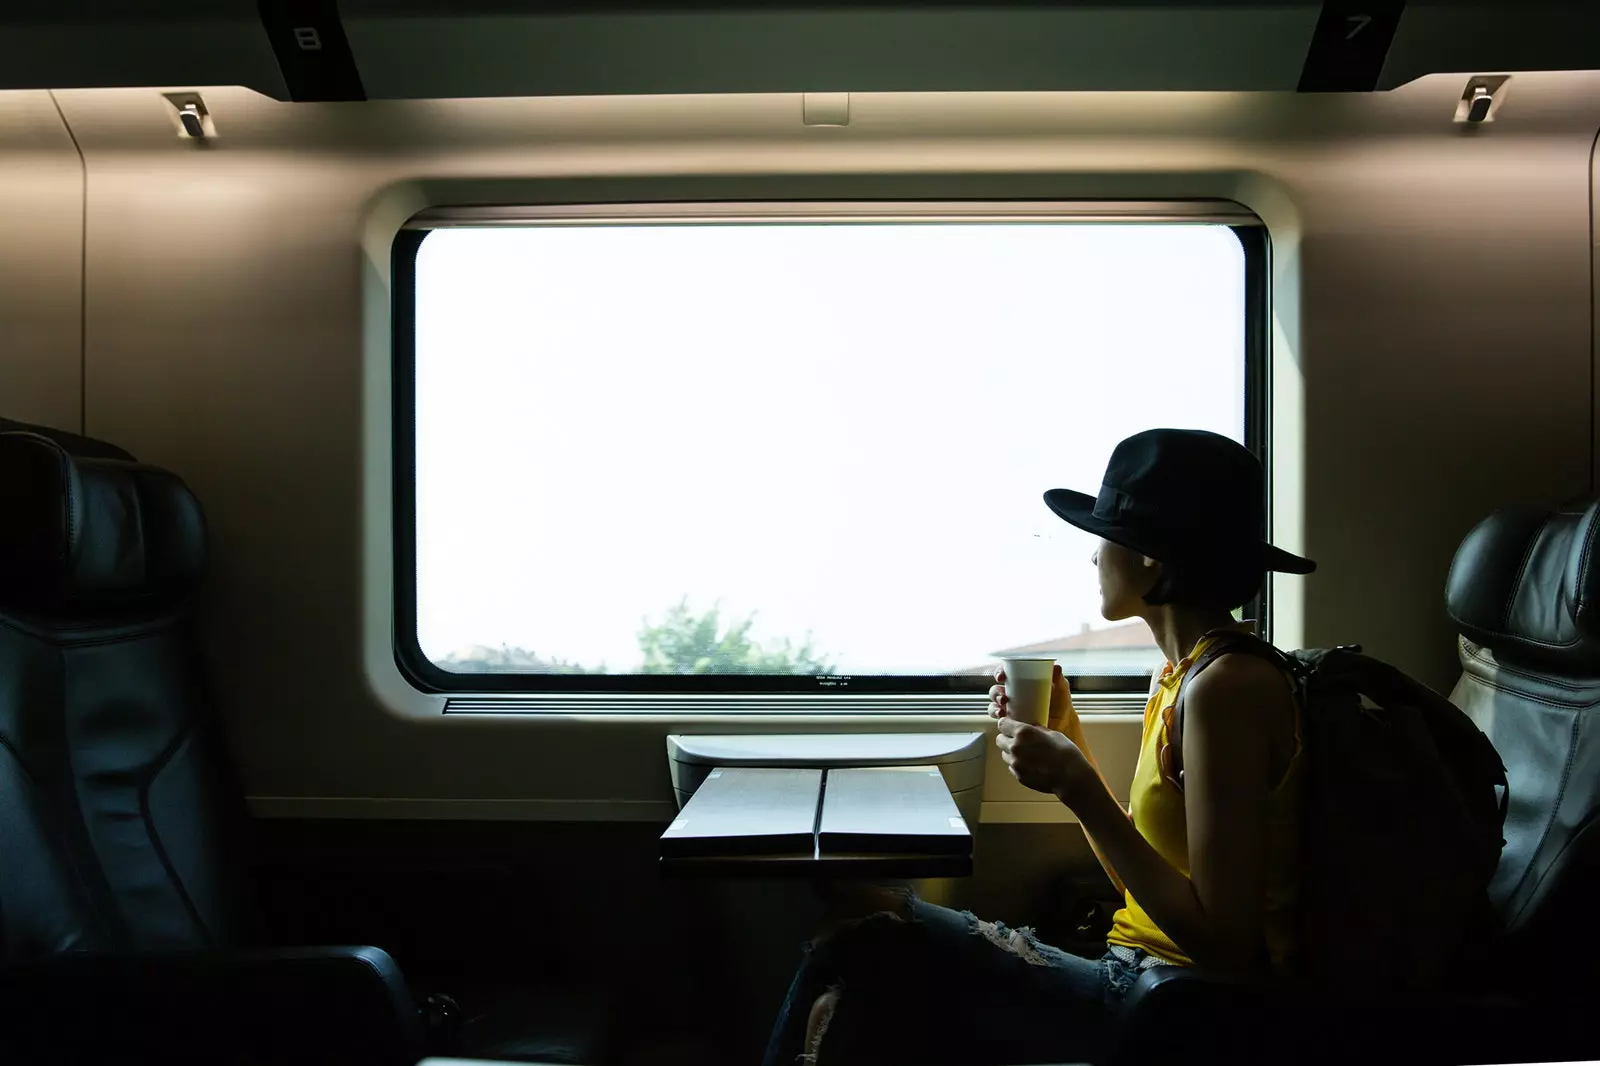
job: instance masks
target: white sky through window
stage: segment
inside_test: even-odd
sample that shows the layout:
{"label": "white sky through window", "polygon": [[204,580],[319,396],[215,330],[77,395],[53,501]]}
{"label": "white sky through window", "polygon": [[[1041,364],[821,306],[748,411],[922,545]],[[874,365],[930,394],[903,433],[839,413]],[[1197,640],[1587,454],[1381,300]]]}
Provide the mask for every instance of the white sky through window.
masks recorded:
{"label": "white sky through window", "polygon": [[422,242],[416,261],[417,529],[418,640],[434,661],[468,645],[506,645],[623,674],[639,667],[638,629],[685,597],[697,611],[719,602],[726,616],[756,615],[753,637],[810,639],[842,674],[916,674],[960,671],[988,661],[994,651],[1102,625],[1090,537],[1057,520],[1040,498],[1052,486],[1096,492],[1113,444],[1155,425],[1207,429],[1242,439],[1244,400],[1244,255],[1237,238],[1223,225],[1031,223],[613,225],[439,229]]}

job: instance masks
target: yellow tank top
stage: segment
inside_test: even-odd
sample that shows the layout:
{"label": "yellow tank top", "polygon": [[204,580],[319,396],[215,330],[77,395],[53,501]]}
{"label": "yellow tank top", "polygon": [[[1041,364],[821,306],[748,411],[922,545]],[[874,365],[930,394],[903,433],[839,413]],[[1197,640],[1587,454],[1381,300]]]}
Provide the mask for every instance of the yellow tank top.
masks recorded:
{"label": "yellow tank top", "polygon": [[[1136,829],[1165,860],[1186,876],[1190,875],[1184,794],[1162,776],[1159,763],[1160,746],[1167,741],[1164,711],[1174,703],[1183,675],[1215,638],[1211,635],[1200,640],[1188,656],[1174,667],[1169,661],[1157,679],[1145,710],[1141,745],[1130,793],[1130,815]],[[1265,918],[1267,946],[1274,968],[1283,972],[1292,951],[1293,906],[1298,885],[1299,833],[1303,788],[1299,711],[1296,707],[1295,750],[1281,780],[1268,797],[1266,857],[1267,891]],[[1125,906],[1116,913],[1108,943],[1139,949],[1179,965],[1192,965],[1192,960],[1156,925],[1130,893],[1125,893]]]}

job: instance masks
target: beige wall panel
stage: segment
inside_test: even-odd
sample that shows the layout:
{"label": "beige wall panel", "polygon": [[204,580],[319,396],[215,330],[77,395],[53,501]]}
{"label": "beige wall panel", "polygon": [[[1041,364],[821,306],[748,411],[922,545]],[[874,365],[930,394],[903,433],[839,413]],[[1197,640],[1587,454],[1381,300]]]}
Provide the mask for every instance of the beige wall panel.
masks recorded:
{"label": "beige wall panel", "polygon": [[1586,492],[1589,481],[1589,286],[1586,233],[1588,137],[1581,133],[1522,144],[1517,152],[1487,153],[1466,140],[1425,152],[1389,144],[1358,148],[1327,162],[1299,186],[1304,212],[1302,347],[1306,397],[1306,540],[1323,578],[1305,580],[1307,644],[1362,643],[1446,691],[1457,670],[1450,623],[1443,612],[1443,587],[1454,549],[1471,526],[1499,505],[1552,503]]}
{"label": "beige wall panel", "polygon": [[[1591,197],[1590,228],[1591,247],[1590,278],[1593,288],[1591,296],[1591,323],[1595,321],[1595,308],[1600,308],[1600,260],[1600,232],[1596,229],[1595,220],[1600,211],[1600,133],[1598,133],[1591,151],[1592,174],[1590,192]],[[1592,355],[1591,388],[1593,392],[1593,405],[1591,409],[1591,423],[1592,445],[1589,493],[1600,492],[1600,329],[1594,329]]]}
{"label": "beige wall panel", "polygon": [[77,430],[81,420],[81,354],[83,169],[79,154],[48,91],[0,91],[0,232],[5,234],[0,250],[0,416]]}
{"label": "beige wall panel", "polygon": [[[88,159],[88,429],[184,474],[207,505],[215,550],[206,614],[216,684],[247,790],[266,813],[536,817],[659,816],[670,797],[662,737],[683,723],[548,716],[444,719],[437,700],[406,692],[387,657],[387,570],[385,461],[388,328],[382,311],[388,240],[407,211],[427,203],[824,196],[1235,197],[1258,212],[1275,235],[1279,391],[1301,385],[1304,419],[1279,419],[1280,455],[1304,455],[1303,473],[1279,470],[1278,485],[1299,488],[1296,537],[1324,568],[1295,587],[1305,642],[1359,641],[1439,686],[1451,680],[1451,636],[1440,598],[1454,544],[1474,519],[1502,501],[1550,502],[1588,488],[1591,439],[1589,147],[1600,120],[1600,75],[1518,75],[1494,126],[1466,137],[1449,122],[1462,78],[1433,78],[1369,97],[1112,94],[855,97],[849,128],[805,129],[797,97],[493,100],[289,106],[235,88],[206,91],[220,137],[209,147],[183,141],[155,90],[93,90],[59,94]],[[1134,717],[1096,724],[1130,771]]]}

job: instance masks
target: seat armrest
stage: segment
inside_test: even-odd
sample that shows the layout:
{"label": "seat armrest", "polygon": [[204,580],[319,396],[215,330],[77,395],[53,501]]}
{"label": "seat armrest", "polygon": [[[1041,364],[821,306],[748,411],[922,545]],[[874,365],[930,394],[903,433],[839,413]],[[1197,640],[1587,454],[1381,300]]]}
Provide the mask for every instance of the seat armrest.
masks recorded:
{"label": "seat armrest", "polygon": [[272,949],[235,952],[156,952],[107,955],[69,955],[36,962],[0,966],[0,1060],[41,1064],[122,1061],[173,1064],[359,1064],[363,1066],[413,1066],[426,1051],[415,1005],[394,960],[379,948],[361,946]]}
{"label": "seat armrest", "polygon": [[1203,996],[1214,1002],[1244,1005],[1253,997],[1267,995],[1272,991],[1267,983],[1258,979],[1222,974],[1191,966],[1157,966],[1141,974],[1124,998],[1121,1008],[1122,1013],[1166,1010],[1175,999],[1181,1002],[1189,997]]}
{"label": "seat armrest", "polygon": [[1107,1063],[1126,1064],[1171,1061],[1247,1066],[1254,1063],[1339,1064],[1380,1061],[1451,1066],[1467,1063],[1586,1060],[1600,1055],[1600,1033],[1575,1012],[1536,999],[1523,1003],[1489,993],[1380,994],[1370,989],[1321,990],[1297,983],[1230,976],[1191,967],[1162,966],[1143,973],[1125,996],[1116,1020],[1117,1032]]}
{"label": "seat armrest", "polygon": [[1209,1062],[1216,1051],[1216,1061],[1244,1062],[1283,1060],[1284,1045],[1272,1043],[1286,999],[1284,992],[1273,984],[1255,979],[1220,974],[1193,967],[1159,966],[1144,972],[1127,992],[1118,1012],[1111,1062],[1122,1064],[1172,1061]]}
{"label": "seat armrest", "polygon": [[1195,967],[1162,966],[1143,973],[1126,995],[1119,1011],[1115,1061],[1121,1064],[1172,1060],[1181,1039],[1185,1063],[1270,1064],[1293,1061],[1303,1066],[1383,1060],[1433,1064],[1460,1064],[1464,1044],[1450,1039],[1461,1031],[1443,1023],[1442,1001],[1408,997],[1388,998],[1357,988],[1333,991],[1282,980],[1224,974]]}

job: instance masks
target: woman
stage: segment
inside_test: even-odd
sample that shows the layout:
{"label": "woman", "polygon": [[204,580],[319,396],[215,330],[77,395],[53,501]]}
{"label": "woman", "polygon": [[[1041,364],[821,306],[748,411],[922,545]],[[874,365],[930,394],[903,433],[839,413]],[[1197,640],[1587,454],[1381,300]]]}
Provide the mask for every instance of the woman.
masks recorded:
{"label": "woman", "polygon": [[1298,711],[1292,680],[1267,658],[1223,652],[1185,688],[1179,758],[1170,750],[1174,701],[1189,666],[1218,641],[1249,627],[1231,614],[1255,596],[1267,571],[1310,573],[1315,565],[1263,541],[1265,488],[1261,466],[1249,451],[1226,437],[1199,431],[1160,429],[1134,435],[1115,447],[1098,497],[1057,489],[1044,496],[1058,517],[1102,538],[1095,556],[1105,619],[1143,618],[1168,660],[1149,697],[1128,811],[1120,807],[1094,760],[1059,667],[1055,668],[1049,729],[1007,718],[1003,671],[990,691],[990,714],[1000,719],[996,741],[1006,766],[1024,786],[1056,796],[1076,814],[1100,863],[1124,897],[1102,958],[1090,961],[1038,942],[1032,935],[900,894],[810,946],[774,1029],[767,1064],[1016,1063],[1087,1061],[1100,1055],[1119,1001],[1143,970],[1162,965],[1195,965],[1240,974],[1282,971],[1289,957],[1302,782]]}

